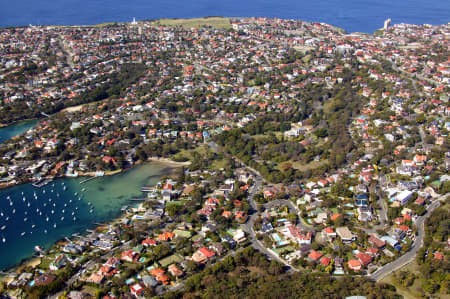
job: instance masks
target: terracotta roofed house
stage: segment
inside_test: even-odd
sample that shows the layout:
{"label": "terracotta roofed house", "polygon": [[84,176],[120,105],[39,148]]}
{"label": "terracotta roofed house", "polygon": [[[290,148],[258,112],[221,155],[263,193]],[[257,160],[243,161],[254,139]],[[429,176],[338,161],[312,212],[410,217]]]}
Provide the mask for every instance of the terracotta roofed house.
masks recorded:
{"label": "terracotta roofed house", "polygon": [[312,250],[308,256],[308,258],[312,260],[312,261],[316,261],[321,257],[322,257],[323,254],[320,252],[313,250]]}
{"label": "terracotta roofed house", "polygon": [[350,260],[349,262],[348,260],[348,265],[349,269],[353,270],[354,271],[360,271],[361,269],[361,264],[359,260]]}

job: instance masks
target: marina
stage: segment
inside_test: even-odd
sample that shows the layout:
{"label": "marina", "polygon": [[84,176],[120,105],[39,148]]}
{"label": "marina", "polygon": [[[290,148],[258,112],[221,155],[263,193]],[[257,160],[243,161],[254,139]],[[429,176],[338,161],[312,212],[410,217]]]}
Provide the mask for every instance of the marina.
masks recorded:
{"label": "marina", "polygon": [[153,162],[140,165],[126,172],[113,176],[97,177],[97,180],[90,180],[80,185],[84,178],[66,178],[45,182],[41,181],[39,185],[30,184],[20,185],[0,190],[0,253],[3,257],[0,263],[0,271],[20,262],[23,258],[31,257],[35,252],[34,245],[39,244],[42,248],[47,249],[58,240],[77,234],[84,234],[86,230],[117,217],[122,213],[121,208],[133,198],[145,198],[140,190],[142,186],[156,184],[159,177],[170,172],[170,168],[165,163]]}

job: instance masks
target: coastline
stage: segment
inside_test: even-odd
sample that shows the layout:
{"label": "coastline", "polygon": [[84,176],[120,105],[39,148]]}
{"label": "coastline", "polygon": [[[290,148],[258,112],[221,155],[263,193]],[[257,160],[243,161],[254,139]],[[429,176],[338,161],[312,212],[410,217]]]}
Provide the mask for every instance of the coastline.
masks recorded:
{"label": "coastline", "polygon": [[[145,163],[158,162],[164,164],[172,168],[174,168],[191,165],[191,161],[182,162],[178,162],[174,161],[169,158],[157,157],[150,157],[145,161],[138,161],[132,166],[127,168],[114,170],[115,171],[103,171],[103,176],[112,176],[124,172],[128,171],[132,169],[136,166]],[[0,190],[4,189],[18,185],[28,184],[34,181],[30,179],[19,182],[15,179],[14,179],[9,182],[4,183],[0,183]],[[77,177],[99,177],[96,172],[90,171],[92,172],[79,172]],[[71,178],[75,178],[70,176],[64,175],[49,175],[51,176],[46,176],[41,179],[50,179]]]}
{"label": "coastline", "polygon": [[[115,171],[111,171],[105,172],[105,176],[111,176],[125,172],[133,169],[134,167],[143,163],[160,163],[167,166],[170,170],[168,176],[172,177],[175,170],[180,167],[185,166],[190,164],[190,161],[184,162],[179,162],[173,161],[168,158],[151,157],[144,161],[138,161],[131,167],[124,169],[120,169]],[[18,272],[22,272],[25,268],[30,267],[34,268],[40,264],[41,257],[32,256],[24,258],[18,263],[11,266],[0,271],[4,273],[0,275],[0,281],[3,281],[8,278],[8,273]],[[125,212],[105,222],[98,224],[92,223],[90,229],[95,230],[101,229],[113,224],[117,223],[126,214]],[[45,252],[47,252],[62,241],[66,242],[66,238],[72,238],[68,236],[54,242]],[[86,177],[95,177],[95,172],[87,172],[79,176]],[[49,178],[57,179],[60,178],[70,178],[66,176],[55,176],[53,177],[46,177]],[[86,234],[86,232],[79,233],[82,235]],[[7,187],[15,186],[16,185],[11,185]],[[30,182],[26,182],[22,184],[29,183]],[[164,178],[164,175],[160,176]],[[0,189],[2,189],[1,185]]]}
{"label": "coastline", "polygon": [[13,122],[5,124],[6,123],[0,123],[0,128],[4,128],[15,125],[21,122],[34,121],[38,121],[43,118],[27,118],[25,119],[17,120]]}

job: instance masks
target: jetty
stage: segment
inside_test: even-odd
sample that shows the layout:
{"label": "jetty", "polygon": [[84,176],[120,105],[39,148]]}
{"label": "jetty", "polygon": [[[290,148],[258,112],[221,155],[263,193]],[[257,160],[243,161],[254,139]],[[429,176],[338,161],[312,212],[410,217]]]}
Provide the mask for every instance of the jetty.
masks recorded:
{"label": "jetty", "polygon": [[54,180],[51,178],[47,179],[46,179],[42,181],[39,181],[32,183],[33,186],[37,188],[40,188],[48,184]]}
{"label": "jetty", "polygon": [[130,201],[145,201],[148,199],[144,198],[131,198]]}
{"label": "jetty", "polygon": [[154,190],[156,188],[154,187],[149,186],[145,186],[141,188],[141,192],[150,192]]}
{"label": "jetty", "polygon": [[80,184],[82,184],[94,179],[98,177],[96,176],[92,177],[91,177],[84,180],[80,181]]}

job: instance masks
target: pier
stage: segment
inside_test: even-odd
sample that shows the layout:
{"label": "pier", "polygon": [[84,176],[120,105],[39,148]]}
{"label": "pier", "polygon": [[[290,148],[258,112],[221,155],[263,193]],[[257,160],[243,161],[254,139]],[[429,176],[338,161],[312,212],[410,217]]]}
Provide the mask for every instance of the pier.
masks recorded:
{"label": "pier", "polygon": [[45,179],[45,180],[33,183],[32,182],[32,186],[37,187],[35,188],[40,188],[48,184],[54,180],[51,178],[49,179]]}
{"label": "pier", "polygon": [[131,198],[130,201],[145,201],[148,199],[144,198]]}
{"label": "pier", "polygon": [[91,177],[84,180],[80,181],[80,184],[82,184],[94,179],[98,177],[95,176],[93,177]]}

